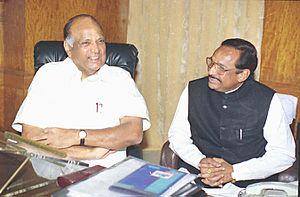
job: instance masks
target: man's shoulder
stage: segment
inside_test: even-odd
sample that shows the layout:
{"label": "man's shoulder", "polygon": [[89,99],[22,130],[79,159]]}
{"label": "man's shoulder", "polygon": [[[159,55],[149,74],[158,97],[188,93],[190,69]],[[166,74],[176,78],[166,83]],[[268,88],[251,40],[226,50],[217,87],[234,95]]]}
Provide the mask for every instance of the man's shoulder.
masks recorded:
{"label": "man's shoulder", "polygon": [[276,92],[275,90],[265,84],[263,84],[263,83],[256,80],[251,77],[251,79],[250,77],[247,81],[247,83],[252,84],[254,84],[254,86],[262,91],[266,91],[274,93]]}
{"label": "man's shoulder", "polygon": [[38,71],[39,72],[44,72],[48,74],[52,73],[63,72],[69,70],[71,67],[71,59],[68,58],[62,61],[56,62],[50,62],[43,65]]}
{"label": "man's shoulder", "polygon": [[108,79],[121,80],[127,79],[131,79],[130,73],[124,69],[118,66],[110,66],[105,64],[100,70],[100,74],[102,74],[104,78],[108,77]]}

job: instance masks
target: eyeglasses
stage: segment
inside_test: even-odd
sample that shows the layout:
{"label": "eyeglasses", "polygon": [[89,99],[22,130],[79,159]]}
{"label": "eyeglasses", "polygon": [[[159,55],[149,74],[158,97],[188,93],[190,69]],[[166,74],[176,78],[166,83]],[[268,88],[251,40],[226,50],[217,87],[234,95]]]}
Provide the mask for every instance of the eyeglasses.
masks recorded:
{"label": "eyeglasses", "polygon": [[233,70],[236,70],[237,68],[230,69],[226,69],[223,67],[225,66],[219,63],[214,62],[212,59],[212,57],[206,57],[206,63],[208,67],[208,71],[209,70],[215,65],[215,67],[217,74],[221,75],[225,74],[225,72]]}

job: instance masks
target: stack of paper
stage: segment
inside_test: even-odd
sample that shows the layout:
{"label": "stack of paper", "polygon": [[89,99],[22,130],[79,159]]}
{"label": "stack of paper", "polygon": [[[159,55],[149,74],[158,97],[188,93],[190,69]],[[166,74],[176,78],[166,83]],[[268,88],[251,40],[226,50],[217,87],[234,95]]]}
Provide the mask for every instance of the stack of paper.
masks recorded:
{"label": "stack of paper", "polygon": [[72,196],[76,195],[85,196],[126,196],[138,195],[138,193],[156,196],[158,195],[163,196],[169,196],[193,181],[198,176],[194,174],[190,174],[153,164],[147,162],[133,157],[129,157],[121,162],[109,168],[105,169],[99,173],[81,182],[71,185],[60,191],[53,194],[53,196]]}

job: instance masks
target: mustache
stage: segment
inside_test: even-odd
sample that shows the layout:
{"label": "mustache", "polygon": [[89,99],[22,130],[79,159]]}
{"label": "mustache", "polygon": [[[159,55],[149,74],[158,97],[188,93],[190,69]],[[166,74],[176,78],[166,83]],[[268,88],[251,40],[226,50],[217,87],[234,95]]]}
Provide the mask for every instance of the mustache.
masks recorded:
{"label": "mustache", "polygon": [[218,78],[212,75],[208,75],[209,78],[212,78],[218,80],[220,82],[222,81]]}

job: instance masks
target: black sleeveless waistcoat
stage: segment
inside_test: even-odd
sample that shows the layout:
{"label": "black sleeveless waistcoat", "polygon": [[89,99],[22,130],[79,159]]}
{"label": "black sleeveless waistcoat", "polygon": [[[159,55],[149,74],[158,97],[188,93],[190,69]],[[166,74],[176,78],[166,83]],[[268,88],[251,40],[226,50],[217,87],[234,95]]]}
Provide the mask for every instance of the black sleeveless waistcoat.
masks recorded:
{"label": "black sleeveless waistcoat", "polygon": [[[252,158],[261,157],[265,152],[266,141],[263,136],[263,130],[272,98],[275,92],[268,87],[250,78],[246,80],[244,84],[237,90],[231,93],[226,94],[221,92],[214,91],[208,87],[208,78],[204,77],[190,82],[188,89],[188,120],[190,124],[193,142],[206,157],[217,157],[222,158],[232,164],[238,163]],[[191,166],[186,164],[181,160],[179,164],[195,173],[195,169]],[[248,183],[257,182],[254,180]]]}

